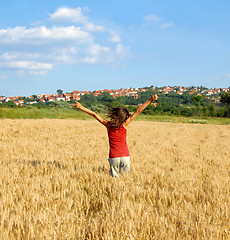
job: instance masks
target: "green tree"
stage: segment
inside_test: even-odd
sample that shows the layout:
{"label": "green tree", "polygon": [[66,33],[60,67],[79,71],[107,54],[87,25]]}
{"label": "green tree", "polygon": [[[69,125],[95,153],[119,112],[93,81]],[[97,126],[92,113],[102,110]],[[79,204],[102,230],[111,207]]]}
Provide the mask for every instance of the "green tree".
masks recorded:
{"label": "green tree", "polygon": [[193,108],[182,105],[182,106],[179,107],[180,115],[182,115],[188,117],[193,115],[194,109]]}
{"label": "green tree", "polygon": [[34,98],[27,98],[27,102],[36,101],[40,100],[36,97],[38,96],[34,94],[34,95],[31,96]]}
{"label": "green tree", "polygon": [[156,107],[155,106],[150,104],[143,112],[143,114],[149,115],[153,115],[156,114]]}
{"label": "green tree", "polygon": [[58,95],[62,95],[63,94],[63,90],[61,89],[59,89],[56,91]]}
{"label": "green tree", "polygon": [[192,97],[188,92],[184,92],[181,96],[181,103],[184,105],[191,105],[192,101]]}
{"label": "green tree", "polygon": [[193,96],[192,99],[192,100],[194,104],[197,108],[198,112],[200,111],[200,103],[203,99],[204,98],[200,95],[195,95],[197,96]]}
{"label": "green tree", "polygon": [[120,102],[120,101],[115,100],[111,102],[111,106],[114,107],[114,108],[122,105]]}
{"label": "green tree", "polygon": [[203,115],[206,116],[207,114],[207,108],[205,103],[203,102],[201,103],[202,107]]}
{"label": "green tree", "polygon": [[91,107],[97,105],[98,103],[96,95],[95,97],[91,92],[90,94],[86,94],[82,96],[81,95],[81,99],[80,101],[82,104],[88,106],[86,107]]}
{"label": "green tree", "polygon": [[13,101],[9,101],[5,103],[5,106],[8,107],[15,108],[16,106],[16,105]]}
{"label": "green tree", "polygon": [[221,100],[220,101],[228,110],[227,116],[230,117],[230,92],[225,92],[221,94]]}
{"label": "green tree", "polygon": [[221,94],[221,100],[220,100],[222,104],[229,106],[230,106],[230,92],[225,92]]}
{"label": "green tree", "polygon": [[98,101],[105,104],[108,104],[114,101],[114,99],[110,94],[109,92],[103,92],[102,94],[97,97]]}
{"label": "green tree", "polygon": [[192,100],[194,104],[198,107],[200,103],[203,99],[204,98],[200,95],[195,95],[197,96],[193,96]]}
{"label": "green tree", "polygon": [[[70,104],[67,102],[60,100],[62,101],[56,101],[56,100],[53,102],[51,102],[46,105],[50,108],[61,109],[70,109]],[[42,107],[42,105],[38,105],[38,104],[36,105]]]}
{"label": "green tree", "polygon": [[215,108],[214,104],[210,104],[208,107],[210,115],[213,116],[215,115]]}

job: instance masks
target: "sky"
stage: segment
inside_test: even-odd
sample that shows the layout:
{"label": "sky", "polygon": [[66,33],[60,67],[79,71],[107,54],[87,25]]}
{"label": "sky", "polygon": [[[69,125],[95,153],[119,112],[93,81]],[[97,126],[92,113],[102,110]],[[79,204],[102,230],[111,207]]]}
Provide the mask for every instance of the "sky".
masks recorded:
{"label": "sky", "polygon": [[61,89],[65,92],[71,92],[75,90],[86,90],[91,91],[105,89],[116,89],[134,87],[157,86],[204,86],[210,88],[224,88],[230,86],[230,0],[224,0],[172,0],[125,0],[48,0],[12,0],[8,1],[0,0],[0,96],[29,96],[35,94],[47,94],[56,93],[57,89]]}

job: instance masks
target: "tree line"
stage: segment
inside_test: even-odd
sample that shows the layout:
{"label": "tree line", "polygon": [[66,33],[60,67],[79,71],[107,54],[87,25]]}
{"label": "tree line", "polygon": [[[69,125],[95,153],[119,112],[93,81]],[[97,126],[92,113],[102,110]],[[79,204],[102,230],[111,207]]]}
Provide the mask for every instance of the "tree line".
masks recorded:
{"label": "tree line", "polygon": [[[201,116],[224,117],[230,117],[230,96],[229,92],[221,94],[221,98],[220,103],[214,103],[211,99],[205,98],[201,95],[192,95],[185,91],[182,95],[172,92],[171,92],[167,94],[159,94],[159,97],[157,101],[157,105],[150,105],[144,110],[143,114],[154,115],[164,115],[187,116]],[[146,101],[150,96],[154,94],[158,94],[158,92],[153,90],[147,90],[149,91],[139,93],[139,98],[135,98],[131,96],[121,96],[114,99],[107,91],[96,97],[92,94],[89,94],[82,96],[80,102],[84,105],[96,111],[103,111],[110,107],[116,107],[121,105],[126,107],[130,112],[134,112],[138,107],[138,105]]]}
{"label": "tree line", "polygon": [[[81,96],[80,102],[85,106],[97,112],[105,112],[110,107],[125,106],[130,112],[134,112],[138,107],[138,105],[146,101],[150,96],[154,94],[160,95],[157,101],[157,105],[150,105],[144,110],[143,114],[154,115],[163,115],[186,116],[201,116],[224,117],[230,117],[230,92],[225,92],[221,93],[220,103],[214,103],[210,98],[205,98],[201,95],[192,95],[185,91],[182,95],[180,95],[174,92],[170,92],[167,94],[160,94],[155,90],[150,89],[149,91],[143,92],[138,93],[139,97],[135,98],[132,96],[120,96],[116,98],[112,97],[108,92],[104,92],[100,95],[96,96],[92,93]],[[20,107],[31,108],[35,107],[40,108],[44,108],[67,109],[74,108],[74,102],[75,101],[71,100],[67,102],[61,101],[57,101],[46,103],[39,102],[35,104],[22,106]],[[10,101],[0,105],[0,107],[17,107],[14,102]],[[25,103],[30,100],[25,98]],[[36,96],[34,96],[34,100],[36,100]]]}

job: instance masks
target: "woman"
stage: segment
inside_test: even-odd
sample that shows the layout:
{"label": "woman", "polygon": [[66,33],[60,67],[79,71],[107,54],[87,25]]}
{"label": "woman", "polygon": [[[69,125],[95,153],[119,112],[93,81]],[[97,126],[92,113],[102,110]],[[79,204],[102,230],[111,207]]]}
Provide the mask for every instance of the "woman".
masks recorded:
{"label": "woman", "polygon": [[130,169],[130,156],[126,141],[127,131],[127,127],[146,107],[153,101],[157,100],[158,98],[157,94],[155,94],[137,109],[136,112],[130,115],[127,109],[123,107],[119,106],[120,107],[110,109],[108,113],[109,120],[104,119],[99,115],[89,109],[88,109],[83,106],[78,102],[75,102],[76,107],[81,110],[92,116],[107,128],[110,148],[109,155],[110,173],[114,178],[118,177],[119,172],[124,172],[129,173]]}

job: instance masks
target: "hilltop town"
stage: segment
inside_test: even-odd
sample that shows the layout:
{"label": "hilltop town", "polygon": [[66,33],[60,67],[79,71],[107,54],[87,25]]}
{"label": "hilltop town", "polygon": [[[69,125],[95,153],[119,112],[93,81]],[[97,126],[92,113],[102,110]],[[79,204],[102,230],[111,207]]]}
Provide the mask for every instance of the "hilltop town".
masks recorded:
{"label": "hilltop town", "polygon": [[198,87],[170,86],[158,87],[150,86],[152,87],[138,88],[123,88],[116,90],[105,89],[101,90],[93,91],[85,91],[73,90],[73,92],[67,92],[63,93],[62,89],[57,90],[57,93],[53,94],[42,94],[32,95],[28,97],[22,96],[8,97],[4,96],[0,96],[0,103],[4,103],[12,101],[18,106],[22,106],[26,104],[35,104],[40,102],[47,103],[57,101],[66,101],[75,100],[79,101],[83,95],[88,94],[93,94],[94,96],[98,96],[107,91],[111,96],[115,98],[123,96],[130,96],[134,98],[139,98],[139,94],[147,91],[152,90],[157,91],[159,95],[162,94],[166,95],[170,93],[174,93],[180,95],[187,93],[193,95],[202,95],[204,98],[213,100],[213,102],[218,103],[220,102],[220,97],[221,93],[229,91],[229,88],[218,88],[210,89],[203,87]]}

